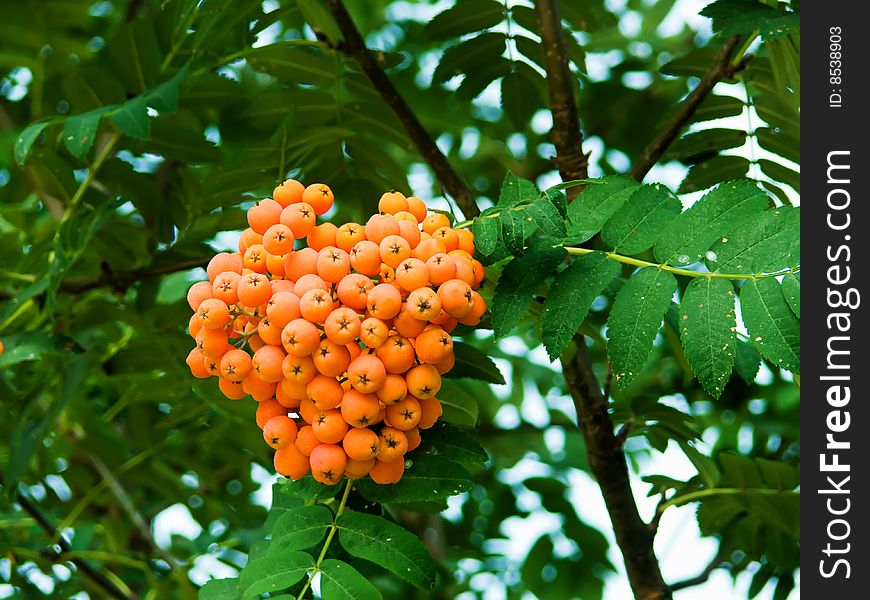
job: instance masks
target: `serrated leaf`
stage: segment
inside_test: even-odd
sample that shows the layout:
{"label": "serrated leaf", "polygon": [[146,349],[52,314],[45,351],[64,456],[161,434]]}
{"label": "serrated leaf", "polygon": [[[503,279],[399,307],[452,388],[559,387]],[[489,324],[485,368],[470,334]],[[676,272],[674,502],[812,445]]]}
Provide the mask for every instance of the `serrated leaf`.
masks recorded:
{"label": "serrated leaf", "polygon": [[418,538],[401,527],[378,516],[351,511],[346,511],[337,520],[339,542],[346,551],[353,556],[370,561],[388,570],[419,589],[430,590],[435,586],[436,572],[435,564],[426,548]]}
{"label": "serrated leaf", "polygon": [[678,160],[689,163],[693,163],[708,157],[714,156],[725,150],[742,146],[745,142],[747,135],[745,131],[725,128],[712,128],[694,132],[690,132],[672,144],[662,160]]}
{"label": "serrated leaf", "polygon": [[100,121],[103,115],[114,107],[110,106],[96,109],[80,114],[68,116],[65,122],[62,134],[63,141],[69,152],[78,158],[84,158],[88,153],[94,142]]}
{"label": "serrated leaf", "polygon": [[593,302],[620,272],[621,268],[618,262],[606,258],[603,253],[596,252],[575,259],[569,267],[557,275],[547,295],[541,322],[541,338],[551,360],[558,358],[568,345],[577,329],[585,319]]}
{"label": "serrated leaf", "polygon": [[534,221],[544,234],[551,238],[556,242],[562,241],[565,237],[567,232],[565,219],[560,215],[558,210],[554,204],[547,199],[540,199],[527,207],[523,212],[534,220]]}
{"label": "serrated leaf", "polygon": [[245,600],[259,598],[261,594],[281,591],[294,585],[304,577],[307,571],[313,567],[315,561],[309,554],[298,551],[282,552],[268,553],[264,556],[248,563],[240,573],[239,582],[240,599]]}
{"label": "serrated leaf", "polygon": [[607,176],[601,180],[601,184],[588,186],[568,207],[568,237],[574,245],[587,241],[600,231],[604,225],[623,205],[639,185],[636,181],[627,176],[621,175]]}
{"label": "serrated leaf", "polygon": [[703,259],[705,254],[717,240],[738,228],[751,219],[757,217],[767,206],[770,200],[766,194],[751,180],[738,180],[722,184],[710,192],[676,218],[656,244],[654,250],[654,254],[659,262],[673,264],[690,264]]}
{"label": "serrated leaf", "polygon": [[504,19],[505,5],[494,0],[464,0],[437,15],[425,26],[424,35],[429,39],[442,39],[456,37],[469,33],[477,32],[497,25]]}
{"label": "serrated leaf", "polygon": [[433,84],[442,84],[459,75],[469,75],[489,65],[500,57],[505,51],[507,38],[503,32],[487,32],[460,42],[446,49],[443,54],[433,74],[432,80]]}
{"label": "serrated leaf", "polygon": [[133,98],[124,103],[113,111],[107,114],[107,118],[118,127],[120,131],[129,136],[138,139],[148,139],[150,132],[150,118],[147,113],[148,104],[143,94]]}
{"label": "serrated leaf", "polygon": [[553,248],[549,247],[538,248],[532,247],[524,256],[513,260],[505,266],[496,287],[493,299],[492,320],[493,329],[497,338],[507,335],[528,311],[537,289],[563,260],[567,253],[562,247]]}
{"label": "serrated leaf", "polygon": [[763,173],[775,181],[784,183],[790,186],[800,194],[800,174],[790,168],[779,163],[764,159],[760,159],[758,163]]}
{"label": "serrated leaf", "polygon": [[348,600],[382,600],[382,595],[373,584],[350,565],[342,561],[334,559],[325,559],[320,567],[321,579],[321,594],[323,599]]}
{"label": "serrated leaf", "polygon": [[638,271],[623,285],[615,299],[607,324],[608,351],[613,367],[614,379],[619,389],[624,389],[640,374],[646,363],[654,341],[677,286],[677,280],[669,273],[653,267],[648,267]]}
{"label": "serrated leaf", "polygon": [[30,152],[31,148],[45,128],[49,126],[52,122],[51,120],[45,120],[32,123],[23,130],[16,140],[14,148],[14,153],[17,164],[22,166]]}
{"label": "serrated leaf", "polygon": [[525,248],[524,242],[525,238],[525,233],[523,212],[514,210],[506,210],[500,213],[498,217],[502,234],[502,239],[508,251],[515,256],[523,255]]}
{"label": "serrated leaf", "polygon": [[743,318],[751,340],[763,356],[779,367],[796,373],[800,372],[800,321],[787,304],[779,284],[774,277],[745,281],[740,294]]}
{"label": "serrated leaf", "polygon": [[768,273],[796,267],[800,264],[800,208],[784,206],[766,210],[739,227],[726,234],[710,247],[710,252],[706,258],[706,264],[711,271],[726,273]]}
{"label": "serrated leaf", "polygon": [[431,428],[425,431],[424,439],[419,450],[421,454],[439,455],[447,458],[462,465],[479,467],[484,465],[488,459],[487,453],[473,436],[471,429],[454,425],[440,420]]}
{"label": "serrated leaf", "polygon": [[281,551],[302,550],[309,548],[319,543],[326,534],[327,528],[331,525],[333,520],[331,511],[323,505],[309,505],[295,508],[285,511],[278,519],[272,529],[272,545],[280,547]]}
{"label": "serrated leaf", "polygon": [[305,499],[318,499],[334,497],[340,490],[338,486],[327,485],[318,482],[309,474],[301,479],[295,481],[287,479],[281,487],[281,493],[286,494],[293,497]]}
{"label": "serrated leaf", "polygon": [[475,249],[483,256],[489,256],[494,252],[498,244],[500,229],[499,221],[491,217],[478,217],[473,220],[472,227],[472,231],[474,235]]}
{"label": "serrated leaf", "polygon": [[736,322],[733,286],[728,280],[700,277],[692,280],[687,287],[683,296],[680,313],[680,336],[687,360],[705,391],[715,398],[720,396],[731,375],[736,353]]}
{"label": "serrated leaf", "polygon": [[370,479],[359,480],[354,487],[366,498],[374,502],[391,503],[404,503],[425,502],[448,498],[468,490],[472,484],[470,473],[464,467],[453,461],[440,456],[413,453],[408,456],[412,461],[399,482],[386,485],[376,483]]}
{"label": "serrated leaf", "polygon": [[222,579],[212,579],[199,589],[198,596],[199,600],[238,600],[240,597],[238,588],[239,582],[239,578],[226,578]]}
{"label": "serrated leaf", "polygon": [[617,212],[602,228],[602,241],[615,251],[631,255],[639,254],[652,246],[682,210],[681,202],[662,184],[643,185],[634,191],[622,209]]}
{"label": "serrated leaf", "polygon": [[499,199],[495,207],[504,209],[514,207],[522,202],[529,202],[534,200],[538,197],[539,193],[534,183],[528,180],[519,177],[508,170],[505,176],[500,189]]}
{"label": "serrated leaf", "polygon": [[791,130],[788,131],[782,130],[777,131],[766,127],[757,129],[755,134],[759,144],[764,149],[779,155],[797,164],[800,164],[800,143]]}
{"label": "serrated leaf", "polygon": [[745,177],[750,165],[749,159],[738,156],[719,156],[699,163],[692,166],[688,174],[679,187],[678,193],[684,194],[704,190],[720,183]]}
{"label": "serrated leaf", "polygon": [[455,360],[454,367],[444,376],[451,378],[461,378],[465,377],[500,385],[505,384],[504,377],[492,359],[486,354],[470,344],[462,342],[454,342],[453,349]]}
{"label": "serrated leaf", "polygon": [[742,100],[732,96],[727,96],[709,95],[702,103],[695,112],[692,118],[692,122],[700,122],[741,115],[746,105]]}
{"label": "serrated leaf", "polygon": [[753,345],[738,339],[734,367],[737,373],[748,385],[754,382],[759,370],[761,357]]}
{"label": "serrated leaf", "polygon": [[568,210],[567,198],[563,192],[550,188],[541,192],[541,198],[547,199],[557,210],[560,215],[563,219],[567,218]]}
{"label": "serrated leaf", "polygon": [[796,274],[787,274],[782,281],[782,290],[787,303],[798,318],[800,318],[800,273]]}
{"label": "serrated leaf", "polygon": [[460,425],[476,426],[479,414],[478,400],[466,390],[467,385],[462,385],[446,377],[443,381],[438,397],[442,405],[443,413],[442,418],[446,421]]}

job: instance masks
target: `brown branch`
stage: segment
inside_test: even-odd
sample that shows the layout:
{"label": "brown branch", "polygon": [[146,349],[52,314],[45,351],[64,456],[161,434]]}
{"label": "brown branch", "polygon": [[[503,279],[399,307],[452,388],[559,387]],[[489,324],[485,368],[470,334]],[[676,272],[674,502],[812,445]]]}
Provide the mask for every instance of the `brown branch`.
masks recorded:
{"label": "brown branch", "polygon": [[380,65],[374,54],[367,48],[361,35],[341,0],[325,0],[345,40],[340,49],[358,63],[373,85],[396,116],[426,162],[433,171],[437,179],[454,199],[466,218],[472,218],[479,215],[479,209],[476,204],[471,190],[450,164],[431,136],[425,129],[412,109],[401,95]]}
{"label": "brown branch", "polygon": [[[23,510],[29,514],[35,520],[51,539],[56,539],[61,551],[58,555],[58,559],[62,560],[62,553],[71,552],[72,548],[64,537],[57,532],[55,528],[30,500],[23,495],[19,495],[16,500]],[[108,596],[121,600],[131,600],[134,596],[129,596],[121,590],[102,573],[80,558],[73,558],[68,561],[73,563],[79,571],[101,588]]]}
{"label": "brown branch", "polygon": [[732,36],[727,39],[711,66],[691,93],[681,102],[673,116],[659,133],[644,149],[633,165],[629,175],[640,182],[652,167],[659,161],[668,148],[679,135],[700,105],[704,101],[716,84],[723,80],[732,78],[735,74],[744,69],[752,57],[747,55],[735,64],[733,58],[742,36]]}
{"label": "brown branch", "polygon": [[721,556],[717,555],[711,563],[697,576],[673,583],[670,587],[672,591],[678,591],[705,583],[716,569],[720,568],[724,568],[728,566],[727,561],[723,561]]}
{"label": "brown branch", "polygon": [[[587,178],[588,156],[582,151],[582,136],[575,98],[575,79],[570,72],[564,31],[562,27],[558,3],[554,0],[536,0],[535,5],[538,19],[545,65],[553,125],[551,131],[551,138],[556,149],[557,154],[554,160],[563,181]],[[577,196],[582,188],[573,187],[566,190],[569,200]]]}

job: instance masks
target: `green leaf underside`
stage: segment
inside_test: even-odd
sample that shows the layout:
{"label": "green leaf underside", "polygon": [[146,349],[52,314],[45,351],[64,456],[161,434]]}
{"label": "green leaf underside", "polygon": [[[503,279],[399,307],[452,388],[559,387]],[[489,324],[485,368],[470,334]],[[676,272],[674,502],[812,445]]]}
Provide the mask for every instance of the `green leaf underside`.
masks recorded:
{"label": "green leaf underside", "polygon": [[679,200],[662,184],[643,185],[634,191],[622,209],[605,224],[602,233],[602,240],[616,252],[631,255],[635,255],[652,247],[666,229],[681,212],[682,206]]}
{"label": "green leaf underside", "polygon": [[568,345],[577,329],[585,319],[593,302],[619,273],[621,269],[618,262],[607,259],[603,253],[597,252],[576,258],[568,268],[558,274],[551,286],[544,304],[544,310],[541,321],[541,336],[551,360],[558,358]]}
{"label": "green leaf underside", "polygon": [[502,337],[508,334],[528,311],[537,289],[563,260],[567,254],[563,247],[545,247],[541,248],[532,248],[522,257],[514,259],[506,265],[501,275],[493,297],[492,324],[496,337]]}
{"label": "green leaf underside", "polygon": [[800,262],[800,208],[784,206],[765,210],[739,228],[720,238],[710,249],[705,261],[709,269],[714,272],[731,273],[770,273],[798,266]]}
{"label": "green leaf underside", "polygon": [[777,281],[773,278],[747,280],[740,292],[743,318],[751,340],[762,355],[779,367],[796,373],[800,372],[800,321],[788,305]]}
{"label": "green leaf underside", "polygon": [[401,527],[381,517],[353,511],[346,511],[336,521],[339,543],[352,556],[370,561],[390,571],[409,583],[422,590],[428,590],[434,588],[436,577],[435,564],[428,551],[421,541],[415,536]]}
{"label": "green leaf underside", "polygon": [[382,596],[376,587],[350,565],[342,561],[334,559],[325,559],[320,567],[321,578],[321,594],[323,599],[348,600],[380,600]]}
{"label": "green leaf underside", "polygon": [[239,580],[240,597],[244,600],[258,598],[261,594],[280,591],[288,588],[300,581],[314,564],[313,558],[307,553],[297,551],[268,553],[261,558],[252,561],[242,570]]}
{"label": "green leaf underside", "polygon": [[622,287],[615,300],[607,323],[608,333],[608,350],[613,366],[614,379],[620,389],[625,389],[640,373],[646,363],[655,338],[661,326],[664,315],[670,304],[678,283],[672,274],[653,267],[648,267],[636,272]]}
{"label": "green leaf underside", "polygon": [[769,199],[765,192],[759,188],[755,182],[748,180],[738,180],[721,184],[676,218],[655,245],[654,252],[656,258],[660,263],[677,264],[690,264],[703,259],[705,254],[719,239],[740,227],[749,220],[758,216],[768,205]]}
{"label": "green leaf underside", "polygon": [[736,323],[734,294],[732,284],[726,280],[703,277],[693,279],[689,284],[683,297],[680,314],[680,335],[687,359],[695,374],[705,390],[715,398],[719,397],[728,381],[733,368],[736,351]]}
{"label": "green leaf underside", "polygon": [[572,243],[577,244],[587,241],[597,234],[608,220],[617,212],[640,185],[628,176],[617,175],[604,178],[601,184],[588,186],[568,207],[568,237]]}

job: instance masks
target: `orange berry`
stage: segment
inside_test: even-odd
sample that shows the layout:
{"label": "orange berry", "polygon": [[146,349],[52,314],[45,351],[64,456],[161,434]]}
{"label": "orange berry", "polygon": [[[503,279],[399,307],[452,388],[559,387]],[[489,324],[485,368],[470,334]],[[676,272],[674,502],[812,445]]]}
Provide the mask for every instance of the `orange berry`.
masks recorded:
{"label": "orange berry", "polygon": [[441,328],[433,328],[425,331],[416,337],[416,352],[420,362],[432,364],[436,364],[446,360],[449,355],[453,353],[453,342],[452,337]]}
{"label": "orange berry", "polygon": [[340,345],[346,345],[358,337],[361,329],[361,318],[353,309],[344,307],[333,310],[327,317],[324,323],[324,331],[328,339],[333,342]]}
{"label": "orange berry", "polygon": [[305,398],[305,385],[293,383],[283,379],[276,387],[274,395],[277,402],[289,410],[297,409],[299,407],[301,400]]}
{"label": "orange berry", "polygon": [[299,451],[306,457],[309,457],[314,448],[321,444],[315,435],[311,425],[305,425],[299,429],[294,444]]}
{"label": "orange berry", "polygon": [[438,315],[441,310],[441,302],[436,292],[429,287],[417,289],[411,292],[407,298],[407,302],[410,314],[415,318],[424,321],[430,320]]}
{"label": "orange berry", "polygon": [[188,327],[188,334],[195,339],[197,334],[202,327],[202,322],[199,317],[197,312],[190,317]]}
{"label": "orange berry", "polygon": [[295,238],[290,228],[286,225],[279,223],[269,227],[264,234],[263,241],[263,246],[267,252],[276,255],[284,255],[293,250]]}
{"label": "orange berry", "polygon": [[203,301],[213,297],[213,285],[209,282],[197,282],[190,287],[187,294],[187,300],[189,305],[193,311],[197,311],[200,305]]}
{"label": "orange berry", "polygon": [[214,297],[229,305],[237,304],[238,299],[237,287],[242,275],[232,271],[228,271],[219,274],[214,280],[212,287],[212,292]]}
{"label": "orange berry", "polygon": [[249,307],[258,307],[268,302],[272,294],[271,286],[268,278],[262,274],[252,273],[242,276],[237,285],[237,292],[241,303]]}
{"label": "orange berry", "polygon": [[323,323],[334,308],[334,303],[329,292],[321,289],[311,289],[303,294],[300,299],[300,311],[303,318],[314,323]]}
{"label": "orange berry", "polygon": [[286,355],[282,362],[282,367],[283,381],[288,381],[298,384],[307,384],[317,373],[312,360],[310,357],[299,357],[292,355]]}
{"label": "orange berry", "polygon": [[227,304],[220,300],[215,298],[209,298],[200,303],[197,314],[204,328],[211,329],[221,329],[227,326],[232,320]]}
{"label": "orange berry", "polygon": [[471,312],[466,316],[459,318],[459,322],[465,325],[474,326],[478,324],[486,310],[486,303],[480,294],[475,291],[472,296],[473,300],[473,306]]}
{"label": "orange berry", "polygon": [[374,317],[364,319],[361,324],[360,339],[368,348],[377,348],[383,344],[387,339],[389,334],[389,328],[383,320]]}
{"label": "orange berry", "polygon": [[458,249],[459,239],[456,231],[449,227],[440,227],[432,233],[433,238],[441,241],[445,246],[448,252]]}
{"label": "orange berry", "polygon": [[429,215],[422,220],[422,230],[434,236],[434,232],[443,227],[450,227],[450,220],[446,215],[439,213],[434,213]]}
{"label": "orange berry", "polygon": [[431,257],[436,254],[442,253],[446,254],[446,248],[441,241],[430,237],[427,239],[422,239],[412,253],[415,257],[426,262]]}
{"label": "orange berry", "polygon": [[422,441],[420,433],[420,428],[418,427],[405,432],[406,437],[408,440],[408,452],[412,451],[418,447]]}
{"label": "orange berry", "polygon": [[287,352],[296,356],[303,356],[310,355],[317,347],[320,341],[320,332],[314,324],[302,318],[296,318],[286,325],[282,331],[281,340],[282,345]]}
{"label": "orange berry", "polygon": [[474,285],[476,280],[473,261],[467,257],[454,255],[453,257],[456,264],[456,278],[466,282],[470,285]]}
{"label": "orange berry", "polygon": [[266,259],[268,254],[262,244],[258,244],[248,247],[244,254],[243,259],[244,268],[249,269],[254,272],[264,274],[267,270],[267,264]]}
{"label": "orange berry", "polygon": [[266,345],[255,352],[252,361],[253,370],[261,380],[268,382],[279,382],[283,377],[282,368],[282,364],[285,354],[280,346],[270,345]]}
{"label": "orange berry", "polygon": [[337,377],[346,371],[350,363],[350,356],[349,352],[345,346],[336,344],[327,339],[321,341],[317,349],[312,356],[315,366],[320,373],[329,377]]}
{"label": "orange berry", "polygon": [[471,313],[474,307],[474,292],[468,283],[459,279],[451,279],[441,284],[438,289],[437,293],[441,301],[441,305],[445,312],[453,317],[460,318],[464,317]]}
{"label": "orange berry", "polygon": [[359,392],[370,394],[375,392],[383,386],[386,378],[386,370],[382,361],[374,355],[370,354],[363,354],[353,360],[347,368],[347,373],[348,379],[352,387]]}
{"label": "orange berry", "polygon": [[377,398],[374,394],[363,393],[352,389],[344,394],[339,408],[343,419],[351,426],[357,428],[366,427],[373,424],[377,418],[380,412],[380,404]]}
{"label": "orange berry", "polygon": [[380,484],[393,484],[398,482],[404,473],[405,466],[403,460],[395,460],[391,462],[385,462],[376,458],[374,466],[370,469],[369,474],[374,482]]}
{"label": "orange berry", "polygon": [[376,350],[376,356],[383,362],[385,369],[388,373],[401,374],[409,370],[415,364],[415,352],[413,347],[407,338],[397,335],[387,338],[389,339]]}
{"label": "orange berry", "polygon": [[411,247],[408,241],[399,235],[388,235],[379,243],[379,251],[382,262],[394,269],[403,261],[411,255]]}
{"label": "orange berry", "polygon": [[304,202],[300,202],[288,206],[282,210],[280,217],[280,223],[288,227],[291,231],[295,239],[302,239],[309,235],[316,224],[316,217],[314,209],[310,204]]}
{"label": "orange berry", "polygon": [[318,289],[326,291],[330,291],[330,285],[314,272],[305,274],[298,278],[298,279],[294,285],[294,293],[301,298],[307,291],[314,289]]}
{"label": "orange berry", "polygon": [[206,269],[209,280],[213,282],[221,273],[231,272],[241,274],[243,266],[240,254],[223,252],[215,255],[209,262]]}
{"label": "orange berry", "polygon": [[368,240],[363,240],[355,244],[350,251],[350,258],[351,266],[359,273],[369,277],[373,277],[379,273],[381,261],[379,245],[372,241]]}
{"label": "orange berry", "polygon": [[385,378],[384,384],[376,393],[377,398],[384,404],[388,406],[396,403],[403,399],[407,396],[407,386],[404,377],[398,374],[388,373]]}
{"label": "orange berry", "polygon": [[[272,279],[270,283],[272,290],[273,295],[277,294],[281,292],[286,292],[295,293],[295,283],[286,279]],[[286,263],[286,255],[285,257],[285,265]]]}
{"label": "orange berry", "polygon": [[434,397],[423,399],[418,400],[421,407],[421,417],[418,426],[421,429],[427,429],[432,427],[442,415],[443,411],[440,401]]}
{"label": "orange berry", "polygon": [[415,338],[426,328],[426,322],[418,319],[411,314],[411,310],[407,302],[404,302],[400,313],[394,319],[394,328],[400,335],[410,339]]}
{"label": "orange berry", "polygon": [[[421,240],[421,233],[415,220],[414,222],[403,219],[399,221],[399,228],[401,237],[408,241],[412,249],[417,247]],[[408,216],[413,217],[413,214]]]}
{"label": "orange berry", "polygon": [[336,233],[336,246],[346,252],[350,252],[351,248],[357,243],[366,239],[363,225],[356,223],[350,222],[339,227]]}
{"label": "orange berry", "polygon": [[379,283],[387,283],[391,285],[397,289],[401,292],[401,291],[395,281],[396,275],[395,269],[384,263],[382,263],[380,268],[379,277]]}
{"label": "orange berry", "polygon": [[272,198],[282,206],[285,207],[302,201],[302,195],[305,188],[300,182],[294,179],[288,179],[274,188]]}
{"label": "orange berry", "polygon": [[345,393],[341,385],[335,378],[320,374],[316,374],[314,378],[309,382],[306,388],[307,397],[314,405],[319,410],[326,410],[334,408],[340,404]]}
{"label": "orange berry", "polygon": [[401,461],[407,451],[408,443],[407,438],[403,432],[393,427],[385,427],[380,431],[379,440],[378,461],[387,462]]}
{"label": "orange berry", "polygon": [[246,394],[252,395],[253,399],[260,403],[266,402],[273,399],[277,386],[275,382],[266,382],[261,379],[252,371],[242,382],[242,388]]}
{"label": "orange berry", "polygon": [[320,441],[326,444],[337,444],[342,440],[347,431],[349,426],[347,422],[343,419],[340,411],[336,409],[328,409],[317,414],[311,424],[315,435]]}
{"label": "orange berry", "polygon": [[295,282],[306,274],[313,273],[316,269],[317,251],[311,248],[304,248],[286,254],[284,267],[285,277],[291,281]]}
{"label": "orange berry", "polygon": [[292,444],[277,450],[274,455],[273,461],[276,472],[284,477],[288,477],[294,480],[301,480],[310,470],[310,465],[308,457],[298,450],[296,446]]}
{"label": "orange berry", "polygon": [[475,289],[479,288],[485,278],[485,269],[483,265],[479,260],[473,259],[472,262],[474,278],[474,282],[471,286]]}
{"label": "orange berry", "polygon": [[267,344],[277,346],[281,344],[282,327],[279,326],[271,321],[267,316],[261,320],[257,326],[257,335]]}
{"label": "orange berry", "polygon": [[426,262],[427,267],[429,270],[429,280],[432,285],[439,286],[445,282],[455,278],[456,272],[456,262],[452,257],[444,253],[438,253],[431,256]]}
{"label": "orange berry", "polygon": [[302,195],[302,201],[311,205],[314,209],[317,215],[322,215],[329,211],[332,207],[334,202],[334,195],[330,188],[325,184],[319,183],[315,183],[306,187]]}
{"label": "orange berry", "polygon": [[242,387],[241,382],[232,381],[222,377],[219,377],[219,389],[226,397],[232,400],[238,400],[242,398],[246,395]]}
{"label": "orange berry", "polygon": [[314,448],[310,457],[311,471],[314,478],[321,483],[331,485],[335,485],[339,483],[343,477],[347,463],[347,456],[341,447],[332,443],[326,443]]}
{"label": "orange berry", "polygon": [[415,216],[411,212],[407,211],[398,211],[393,215],[400,224],[403,220],[409,222],[417,228],[419,234],[419,222]]}
{"label": "orange berry", "polygon": [[308,423],[312,423],[320,413],[322,409],[318,409],[311,400],[306,398],[300,401],[300,404],[297,412],[304,421]]}
{"label": "orange berry", "polygon": [[267,422],[273,418],[279,416],[287,416],[287,411],[275,401],[270,399],[259,403],[256,411],[255,420],[260,429],[264,429]]}
{"label": "orange berry", "polygon": [[409,395],[398,402],[386,407],[385,416],[392,427],[401,431],[407,431],[417,426],[421,419],[421,406],[420,401]]}
{"label": "orange berry", "polygon": [[470,255],[474,255],[475,251],[474,236],[472,232],[466,229],[456,229],[458,249],[465,251]]}
{"label": "orange berry", "polygon": [[370,316],[382,319],[388,319],[392,318],[398,314],[402,305],[402,300],[400,292],[394,286],[382,283],[374,286],[367,296],[367,309]]}
{"label": "orange berry", "polygon": [[383,239],[390,235],[399,235],[400,229],[397,220],[391,215],[374,214],[367,222],[365,226],[365,238],[379,245]]}
{"label": "orange berry", "polygon": [[409,393],[414,396],[421,399],[430,398],[435,396],[441,388],[441,376],[437,369],[432,365],[428,364],[423,364],[412,368],[407,372],[405,377]]}
{"label": "orange berry", "polygon": [[438,363],[434,365],[440,374],[443,375],[450,371],[454,367],[455,363],[455,354],[451,353],[445,360]]}
{"label": "orange berry", "polygon": [[342,278],[350,274],[351,265],[348,253],[334,246],[327,246],[318,252],[317,269],[318,275],[327,282],[334,283],[340,282]]}
{"label": "orange berry", "polygon": [[251,229],[257,233],[264,234],[269,227],[279,222],[280,215],[283,208],[279,203],[271,199],[265,199],[252,206],[247,212],[247,220]]}
{"label": "orange berry", "polygon": [[362,352],[362,350],[359,343],[355,340],[345,345],[348,351],[352,361],[358,357]]}
{"label": "orange berry", "polygon": [[337,286],[336,291],[339,301],[343,304],[355,310],[360,310],[366,308],[366,301],[368,292],[374,287],[374,283],[367,277],[358,273],[353,273],[343,277]]}
{"label": "orange berry", "polygon": [[334,224],[327,222],[312,228],[307,237],[308,247],[316,251],[328,246],[334,246],[336,242],[337,227]]}
{"label": "orange berry", "polygon": [[193,348],[188,355],[185,361],[194,377],[199,378],[209,378],[212,374],[208,368],[206,363],[203,359],[203,355],[197,348]]}
{"label": "orange berry", "polygon": [[275,449],[280,449],[284,447],[291,446],[295,448],[294,444],[298,430],[297,424],[292,419],[285,415],[281,416],[279,415],[268,420],[263,427],[263,435],[264,439],[269,446]]}
{"label": "orange berry", "polygon": [[196,337],[197,349],[206,356],[216,358],[221,356],[229,349],[227,333],[221,329],[208,329],[203,327],[197,332]]}
{"label": "orange berry", "polygon": [[346,433],[342,443],[344,449],[349,458],[358,461],[366,461],[375,458],[378,452],[379,446],[379,437],[375,432],[367,428],[364,427],[360,428],[352,428]]}
{"label": "orange berry", "polygon": [[401,192],[395,191],[390,191],[382,195],[378,203],[378,212],[394,215],[398,212],[403,211],[407,211],[409,207],[407,199]]}
{"label": "orange berry", "polygon": [[415,196],[410,196],[406,198],[408,206],[408,211],[414,215],[418,222],[422,222],[425,220],[427,213],[427,208],[423,200]]}
{"label": "orange berry", "polygon": [[241,381],[246,378],[252,369],[252,365],[251,356],[245,351],[238,349],[232,349],[223,355],[220,362],[220,372],[221,376],[232,381]]}
{"label": "orange berry", "polygon": [[273,294],[267,303],[266,316],[274,325],[282,329],[291,321],[302,316],[299,308],[300,300],[295,293],[287,291],[281,291]]}
{"label": "orange berry", "polygon": [[349,458],[348,459],[345,469],[345,476],[351,479],[359,479],[366,476],[377,462],[374,458],[364,461],[359,461]]}
{"label": "orange berry", "polygon": [[263,238],[262,234],[256,232],[249,228],[247,228],[241,233],[239,241],[239,252],[243,254],[249,246],[258,244],[262,244]]}

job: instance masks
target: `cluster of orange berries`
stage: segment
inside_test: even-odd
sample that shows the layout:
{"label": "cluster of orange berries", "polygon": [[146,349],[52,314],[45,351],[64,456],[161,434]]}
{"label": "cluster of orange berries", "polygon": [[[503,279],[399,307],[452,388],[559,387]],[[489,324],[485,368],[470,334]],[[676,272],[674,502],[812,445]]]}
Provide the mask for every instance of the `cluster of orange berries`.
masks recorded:
{"label": "cluster of orange berries", "polygon": [[454,366],[452,331],[458,324],[477,325],[487,307],[477,290],[485,276],[482,264],[474,259],[474,239],[470,231],[452,228],[446,215],[428,212],[423,200],[393,191],[381,196],[377,213],[364,224],[316,224],[316,216],[328,213],[335,199],[327,184],[304,186],[292,178],[275,189],[272,198],[259,201],[247,211],[248,228],[241,234],[238,253],[219,253],[207,264],[208,281],[194,283],[186,297],[195,314],[190,318],[189,333],[197,342],[186,361],[195,377],[218,377],[221,393],[234,400],[250,395],[259,403],[255,418],[267,444],[275,449],[274,463],[277,473],[298,480],[311,471],[316,481],[336,485],[343,477],[360,478],[368,475],[379,484],[396,483],[405,470],[404,454],[420,445],[420,430],[432,427],[443,412],[438,398],[442,375]]}

